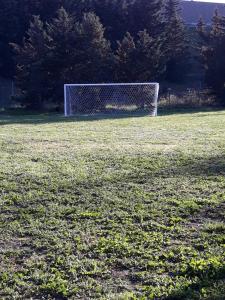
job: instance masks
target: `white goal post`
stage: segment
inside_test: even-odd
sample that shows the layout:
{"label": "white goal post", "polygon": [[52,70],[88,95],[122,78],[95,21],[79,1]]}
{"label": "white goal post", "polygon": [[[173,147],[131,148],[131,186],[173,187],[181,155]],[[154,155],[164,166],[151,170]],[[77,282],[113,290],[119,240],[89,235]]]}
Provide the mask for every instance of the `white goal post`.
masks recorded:
{"label": "white goal post", "polygon": [[159,83],[102,83],[98,84],[64,84],[64,112],[65,116],[70,116],[78,114],[109,113],[113,113],[139,111],[144,111],[148,113],[152,116],[157,116],[158,101],[159,87]]}

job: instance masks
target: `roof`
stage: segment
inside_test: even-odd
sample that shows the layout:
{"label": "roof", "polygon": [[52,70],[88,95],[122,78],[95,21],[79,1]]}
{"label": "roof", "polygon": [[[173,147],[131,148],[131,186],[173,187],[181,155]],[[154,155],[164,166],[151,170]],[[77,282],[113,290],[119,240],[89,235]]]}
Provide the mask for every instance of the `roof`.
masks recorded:
{"label": "roof", "polygon": [[204,21],[206,24],[210,24],[213,15],[215,10],[218,9],[220,15],[224,15],[225,17],[225,4],[219,3],[202,2],[190,0],[181,0],[181,5],[182,15],[185,22],[186,23],[190,25],[195,25],[197,24],[200,17],[202,17]]}

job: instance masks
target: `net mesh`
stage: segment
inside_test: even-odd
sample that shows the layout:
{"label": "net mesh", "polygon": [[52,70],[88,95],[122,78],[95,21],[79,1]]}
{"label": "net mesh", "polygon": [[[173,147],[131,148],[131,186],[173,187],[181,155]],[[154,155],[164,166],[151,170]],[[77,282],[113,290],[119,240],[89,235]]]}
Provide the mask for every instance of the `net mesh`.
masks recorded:
{"label": "net mesh", "polygon": [[65,84],[65,115],[68,116],[85,113],[89,114],[98,113],[109,113],[130,112],[140,110],[146,110],[150,115],[155,116],[157,113],[158,87],[158,83],[146,83],[142,84],[117,84],[73,85]]}

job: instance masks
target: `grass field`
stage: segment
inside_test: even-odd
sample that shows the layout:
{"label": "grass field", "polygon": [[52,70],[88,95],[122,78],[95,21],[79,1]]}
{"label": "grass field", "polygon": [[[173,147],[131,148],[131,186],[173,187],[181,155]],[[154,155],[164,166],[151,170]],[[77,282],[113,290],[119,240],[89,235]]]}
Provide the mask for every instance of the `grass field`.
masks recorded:
{"label": "grass field", "polygon": [[65,119],[60,116],[39,115],[9,116],[0,114],[0,299],[185,299],[225,299],[225,111],[190,112],[165,115],[157,118],[143,117],[123,117],[119,118],[83,117],[72,119]]}

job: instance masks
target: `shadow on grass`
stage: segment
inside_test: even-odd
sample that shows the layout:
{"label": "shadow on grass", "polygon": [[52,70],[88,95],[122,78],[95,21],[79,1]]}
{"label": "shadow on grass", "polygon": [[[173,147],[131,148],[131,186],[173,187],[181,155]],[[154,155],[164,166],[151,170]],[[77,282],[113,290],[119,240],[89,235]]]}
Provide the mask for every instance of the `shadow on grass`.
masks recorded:
{"label": "shadow on grass", "polygon": [[37,113],[27,112],[21,111],[21,113],[17,113],[9,112],[0,113],[0,125],[19,124],[28,124],[35,125],[51,123],[57,123],[84,122],[88,122],[104,120],[114,120],[119,119],[132,118],[145,117],[150,114],[146,111],[140,111],[129,113],[125,112],[101,113],[87,114],[83,114],[75,115],[70,117],[66,117],[62,114],[46,113]]}
{"label": "shadow on grass", "polygon": [[196,300],[200,299],[211,300],[225,300],[225,264],[223,267],[217,268],[211,266],[211,268],[206,270],[201,270],[201,274],[197,274],[193,273],[192,276],[189,276],[191,279],[194,278],[195,282],[188,286],[182,287],[172,292],[171,295],[166,298],[166,300]]}
{"label": "shadow on grass", "polygon": [[[115,111],[111,112],[90,114],[82,114],[76,115],[72,117],[65,117],[61,114],[49,113],[44,113],[22,110],[12,110],[0,112],[0,125],[21,124],[28,124],[35,125],[51,123],[58,123],[65,122],[63,123],[76,122],[88,122],[104,120],[113,120],[130,118],[134,118],[145,117],[150,116],[149,111],[143,110],[132,112]],[[165,116],[179,114],[191,114],[206,113],[196,116],[201,117],[212,116],[214,111],[216,116],[221,110],[221,115],[225,115],[225,112],[220,108],[210,108],[204,108],[192,109],[188,108],[176,109],[167,109],[160,108],[158,116]]]}
{"label": "shadow on grass", "polygon": [[219,155],[215,156],[211,156],[207,158],[203,157],[197,157],[197,156],[192,158],[188,157],[182,158],[181,164],[180,164],[176,167],[174,171],[176,175],[186,175],[188,174],[194,176],[224,176],[225,174],[225,155]]}

